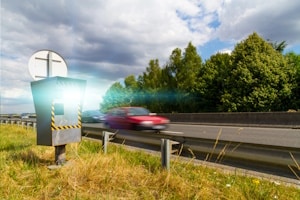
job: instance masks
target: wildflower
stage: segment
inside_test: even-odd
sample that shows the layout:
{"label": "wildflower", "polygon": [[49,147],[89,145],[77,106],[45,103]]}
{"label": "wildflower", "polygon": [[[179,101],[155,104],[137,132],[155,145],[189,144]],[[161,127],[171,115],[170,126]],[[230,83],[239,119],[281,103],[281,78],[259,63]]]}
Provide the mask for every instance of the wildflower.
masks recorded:
{"label": "wildflower", "polygon": [[261,182],[257,179],[253,179],[252,181],[255,185],[259,185],[260,183]]}

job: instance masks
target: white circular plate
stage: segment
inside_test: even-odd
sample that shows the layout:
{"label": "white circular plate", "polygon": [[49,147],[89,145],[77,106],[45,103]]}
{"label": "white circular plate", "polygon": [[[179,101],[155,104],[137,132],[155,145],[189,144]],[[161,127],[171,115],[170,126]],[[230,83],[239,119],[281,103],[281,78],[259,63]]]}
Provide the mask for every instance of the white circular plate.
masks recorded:
{"label": "white circular plate", "polygon": [[30,74],[34,80],[40,80],[45,78],[57,76],[66,77],[67,75],[67,66],[65,60],[57,53],[53,51],[47,50],[40,50],[35,53],[30,57],[28,65]]}

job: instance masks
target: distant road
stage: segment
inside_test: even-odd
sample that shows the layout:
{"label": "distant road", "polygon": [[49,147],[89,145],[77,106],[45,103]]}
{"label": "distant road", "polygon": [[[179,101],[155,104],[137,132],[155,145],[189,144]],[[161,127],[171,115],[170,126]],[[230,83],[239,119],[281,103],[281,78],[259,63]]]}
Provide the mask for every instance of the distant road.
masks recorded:
{"label": "distant road", "polygon": [[183,132],[184,136],[191,137],[203,138],[208,139],[216,139],[220,133],[219,140],[234,141],[246,143],[250,143],[268,145],[282,146],[287,147],[300,148],[300,129],[280,128],[270,128],[248,127],[219,126],[199,125],[175,124],[171,124],[169,130],[170,131]]}
{"label": "distant road", "polygon": [[[296,148],[300,148],[300,129],[280,128],[270,128],[248,127],[224,126],[198,125],[181,124],[170,124],[170,127],[166,130],[173,134],[180,135],[188,137],[193,137],[207,139],[217,139],[219,134],[219,140],[232,141],[246,143],[260,144],[267,145],[271,145]],[[85,124],[82,126],[95,127],[102,127],[101,123],[97,124]]]}

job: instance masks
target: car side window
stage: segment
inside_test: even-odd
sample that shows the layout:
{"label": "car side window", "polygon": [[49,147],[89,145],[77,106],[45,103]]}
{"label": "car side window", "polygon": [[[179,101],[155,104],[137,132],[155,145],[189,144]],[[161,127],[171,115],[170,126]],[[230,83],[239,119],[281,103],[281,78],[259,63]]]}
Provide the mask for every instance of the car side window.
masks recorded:
{"label": "car side window", "polygon": [[117,110],[115,109],[113,109],[110,114],[113,116],[117,116]]}
{"label": "car side window", "polygon": [[126,112],[123,110],[118,110],[117,112],[117,116],[121,117],[125,117],[126,116]]}

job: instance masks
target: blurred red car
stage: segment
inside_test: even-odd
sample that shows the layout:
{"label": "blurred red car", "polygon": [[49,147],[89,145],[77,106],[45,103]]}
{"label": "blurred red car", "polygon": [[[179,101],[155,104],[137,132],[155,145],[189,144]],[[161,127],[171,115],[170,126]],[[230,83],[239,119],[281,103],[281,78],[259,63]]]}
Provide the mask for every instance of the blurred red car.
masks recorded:
{"label": "blurred red car", "polygon": [[109,128],[118,129],[140,130],[151,130],[158,131],[163,130],[167,128],[170,121],[169,119],[160,116],[156,116],[156,115],[151,113],[146,109],[142,107],[118,107],[120,108],[115,108],[109,111],[106,116],[105,118],[104,125]]}

